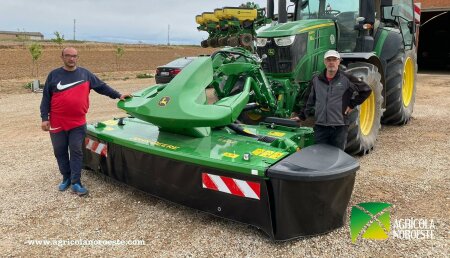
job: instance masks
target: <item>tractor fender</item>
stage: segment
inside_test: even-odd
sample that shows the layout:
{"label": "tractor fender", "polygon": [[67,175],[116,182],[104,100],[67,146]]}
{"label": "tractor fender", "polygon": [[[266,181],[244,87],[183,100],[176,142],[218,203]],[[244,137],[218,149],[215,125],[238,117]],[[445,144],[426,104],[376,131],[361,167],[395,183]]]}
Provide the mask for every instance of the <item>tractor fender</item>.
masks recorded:
{"label": "tractor fender", "polygon": [[[382,66],[378,70],[383,72],[382,79],[384,79],[384,75],[387,75],[387,70],[386,72],[388,60],[392,59],[400,50],[404,48],[404,44],[402,36],[399,30],[394,29],[389,31],[385,30],[380,30],[376,33],[375,38],[375,45],[382,44],[380,53],[379,54],[379,58],[381,62]],[[387,35],[385,39],[381,41],[378,40],[383,37],[381,37],[382,33],[386,33],[387,31]],[[383,85],[386,85],[384,81],[382,81]],[[378,49],[378,46],[374,47]]]}
{"label": "tractor fender", "polygon": [[403,39],[400,33],[396,31],[389,31],[389,32],[386,38],[383,43],[382,49],[380,54],[380,58],[385,65],[387,61],[388,60],[389,60],[395,56],[399,51],[400,50],[404,48],[404,44]]}

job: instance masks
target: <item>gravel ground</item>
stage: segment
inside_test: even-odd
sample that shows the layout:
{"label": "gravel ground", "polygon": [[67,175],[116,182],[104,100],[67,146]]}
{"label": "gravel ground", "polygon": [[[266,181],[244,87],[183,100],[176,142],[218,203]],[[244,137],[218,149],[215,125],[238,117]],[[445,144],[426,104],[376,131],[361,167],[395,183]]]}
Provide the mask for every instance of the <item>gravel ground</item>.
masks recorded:
{"label": "gravel ground", "polygon": [[[62,193],[55,190],[60,178],[48,135],[40,130],[39,106],[41,94],[19,93],[0,96],[2,124],[0,128],[0,143],[3,153],[0,157],[0,193],[3,198],[0,205],[0,256],[122,256],[139,257],[162,256],[268,256],[293,257],[312,256],[358,256],[371,257],[410,256],[449,257],[449,193],[450,183],[448,171],[450,167],[450,75],[420,74],[414,116],[409,124],[401,127],[383,126],[376,148],[370,155],[358,158],[361,164],[350,206],[362,202],[378,201],[392,203],[391,218],[422,218],[435,221],[434,239],[412,240],[389,239],[380,241],[362,239],[353,244],[350,239],[348,222],[344,227],[324,235],[279,243],[271,241],[260,231],[255,228],[218,218],[155,198],[131,188],[111,181],[89,171],[83,171],[83,182],[90,191],[90,195],[83,199],[67,191]],[[116,102],[93,92],[88,122],[105,120],[123,113],[115,107]],[[146,245],[119,245],[115,246],[85,245],[31,245],[30,240],[81,240],[144,240]],[[123,92],[136,90],[153,83],[153,79],[146,80],[110,81],[111,85]]]}

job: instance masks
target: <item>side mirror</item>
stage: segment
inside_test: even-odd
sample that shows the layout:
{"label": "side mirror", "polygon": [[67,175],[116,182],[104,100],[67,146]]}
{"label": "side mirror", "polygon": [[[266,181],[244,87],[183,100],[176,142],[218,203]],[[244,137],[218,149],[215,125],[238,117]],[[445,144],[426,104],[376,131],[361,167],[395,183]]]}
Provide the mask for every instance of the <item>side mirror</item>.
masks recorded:
{"label": "side mirror", "polygon": [[398,21],[397,23],[396,17],[398,17],[400,11],[398,6],[385,6],[382,8],[381,17],[381,21],[384,22],[394,23],[398,25]]}

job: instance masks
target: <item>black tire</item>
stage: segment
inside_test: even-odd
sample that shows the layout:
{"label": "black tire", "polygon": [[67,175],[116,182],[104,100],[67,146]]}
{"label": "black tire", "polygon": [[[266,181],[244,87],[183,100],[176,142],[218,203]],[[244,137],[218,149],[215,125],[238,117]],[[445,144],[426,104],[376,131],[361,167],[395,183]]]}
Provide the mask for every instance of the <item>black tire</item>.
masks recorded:
{"label": "black tire", "polygon": [[240,45],[245,47],[249,47],[252,46],[253,40],[253,36],[250,34],[248,33],[244,33],[246,34],[241,34],[239,38]]}
{"label": "black tire", "polygon": [[349,119],[350,121],[347,140],[346,152],[353,155],[360,154],[362,155],[367,154],[373,149],[381,126],[381,117],[383,112],[382,107],[383,100],[382,91],[383,87],[381,83],[381,75],[378,71],[377,67],[368,63],[358,62],[349,64],[348,68],[346,72],[362,79],[371,87],[372,93],[364,103],[356,107],[349,115]]}
{"label": "black tire", "polygon": [[232,47],[236,47],[239,46],[239,40],[237,36],[230,36],[227,41],[227,45]]}
{"label": "black tire", "polygon": [[220,46],[226,46],[227,44],[228,37],[220,37],[218,40],[219,47]]}
{"label": "black tire", "polygon": [[213,48],[217,48],[219,46],[218,43],[218,39],[216,38],[211,38],[207,40],[208,45]]}
{"label": "black tire", "polygon": [[206,48],[209,46],[207,40],[203,40],[202,42],[201,40],[201,47]]}
{"label": "black tire", "polygon": [[415,101],[417,69],[417,58],[415,49],[410,50],[402,50],[387,62],[386,77],[386,109],[381,120],[383,124],[400,125],[406,124],[411,118]]}

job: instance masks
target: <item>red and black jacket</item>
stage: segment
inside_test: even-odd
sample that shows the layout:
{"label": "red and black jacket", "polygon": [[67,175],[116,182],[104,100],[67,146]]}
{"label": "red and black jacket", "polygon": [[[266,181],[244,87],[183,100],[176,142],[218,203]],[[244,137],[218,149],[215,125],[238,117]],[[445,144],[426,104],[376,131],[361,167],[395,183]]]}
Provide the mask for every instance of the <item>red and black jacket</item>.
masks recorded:
{"label": "red and black jacket", "polygon": [[40,107],[42,121],[50,121],[50,132],[55,133],[62,131],[66,131],[85,124],[86,122],[86,114],[89,108],[89,94],[91,89],[95,90],[97,93],[108,96],[114,99],[119,98],[121,94],[110,87],[89,71],[81,67],[77,67],[74,71],[68,71],[61,67],[52,71],[48,76],[43,91],[43,96]]}

